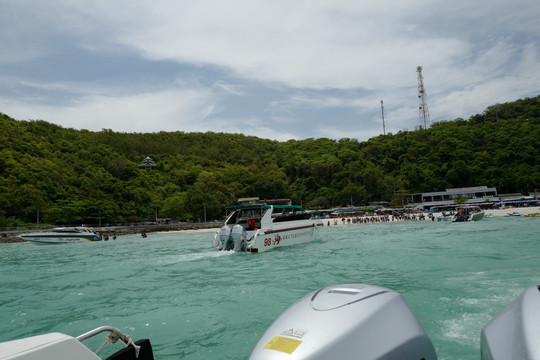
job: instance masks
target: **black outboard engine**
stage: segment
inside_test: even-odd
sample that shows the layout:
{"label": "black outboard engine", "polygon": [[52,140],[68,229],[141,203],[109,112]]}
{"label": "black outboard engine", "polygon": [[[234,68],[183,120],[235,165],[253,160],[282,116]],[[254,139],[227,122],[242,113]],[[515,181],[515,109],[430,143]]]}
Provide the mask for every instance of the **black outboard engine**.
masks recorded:
{"label": "black outboard engine", "polygon": [[430,339],[402,296],[397,292],[377,286],[352,284],[330,286],[308,294],[290,307],[272,324],[257,344],[250,357],[253,360],[303,359],[318,360],[345,360],[356,359],[371,360],[378,359],[393,360],[437,360],[436,354]]}

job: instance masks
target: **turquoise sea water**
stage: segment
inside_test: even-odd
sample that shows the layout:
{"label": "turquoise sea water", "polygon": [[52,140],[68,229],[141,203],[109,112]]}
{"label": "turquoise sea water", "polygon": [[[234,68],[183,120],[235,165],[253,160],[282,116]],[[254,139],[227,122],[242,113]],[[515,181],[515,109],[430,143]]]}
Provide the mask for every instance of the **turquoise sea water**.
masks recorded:
{"label": "turquoise sea water", "polygon": [[301,297],[312,291],[332,284],[361,283],[383,286],[398,291],[403,295],[430,335],[440,359],[454,360],[479,359],[479,340],[481,328],[528,286],[540,283],[540,218],[512,217],[496,217],[473,223],[441,223],[428,221],[384,224],[364,224],[322,228],[315,242],[256,254],[218,252],[211,248],[212,233],[150,234],[145,240],[139,236],[122,237],[114,241],[47,246],[22,243],[0,245],[0,341],[57,331],[76,336],[100,325],[113,325],[136,338],[151,338],[156,359],[247,359],[259,338],[275,318]]}

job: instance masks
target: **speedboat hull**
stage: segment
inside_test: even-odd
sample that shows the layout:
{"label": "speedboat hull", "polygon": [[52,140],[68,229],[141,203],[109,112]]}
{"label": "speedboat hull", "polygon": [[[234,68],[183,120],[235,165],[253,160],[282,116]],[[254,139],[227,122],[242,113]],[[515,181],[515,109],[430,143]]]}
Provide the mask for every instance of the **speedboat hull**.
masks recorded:
{"label": "speedboat hull", "polygon": [[458,208],[457,213],[452,220],[452,222],[460,222],[479,221],[484,219],[485,215],[484,211],[480,207],[474,206],[465,206],[467,207]]}
{"label": "speedboat hull", "polygon": [[19,237],[27,241],[37,244],[62,244],[78,242],[87,242],[102,241],[101,237],[93,232],[85,228],[57,228],[50,232],[32,233],[20,235]]}
{"label": "speedboat hull", "polygon": [[309,224],[303,223],[297,224],[288,224],[288,228],[276,229],[269,229],[265,231],[257,233],[247,247],[247,251],[252,252],[262,252],[279,247],[294,245],[313,241],[316,237],[316,225],[313,223]]}
{"label": "speedboat hull", "polygon": [[472,214],[471,219],[471,221],[479,221],[484,219],[485,217],[485,216],[484,212],[479,212],[481,213],[476,213]]}

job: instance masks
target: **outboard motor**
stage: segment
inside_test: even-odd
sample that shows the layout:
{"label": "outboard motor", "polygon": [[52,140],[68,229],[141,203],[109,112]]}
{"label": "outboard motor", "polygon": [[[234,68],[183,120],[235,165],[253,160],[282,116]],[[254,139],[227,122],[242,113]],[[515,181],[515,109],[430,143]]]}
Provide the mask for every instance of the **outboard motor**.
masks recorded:
{"label": "outboard motor", "polygon": [[237,252],[242,251],[246,251],[247,245],[247,232],[245,228],[241,225],[238,224],[233,227],[231,235],[232,242],[234,243],[234,251]]}
{"label": "outboard motor", "polygon": [[481,336],[481,360],[526,359],[536,360],[540,359],[540,349],[539,345],[540,323],[540,290],[539,286],[529,286],[521,295],[505,308],[482,329]]}
{"label": "outboard motor", "polygon": [[392,360],[437,360],[436,353],[431,341],[420,323],[402,296],[397,292],[377,286],[351,284],[330,286],[308,294],[290,307],[267,330],[257,344],[250,357],[251,360],[276,360],[281,359],[294,360],[298,359],[321,360],[379,359]]}
{"label": "outboard motor", "polygon": [[232,231],[231,227],[227,226],[223,226],[220,230],[218,234],[219,240],[221,245],[221,249],[225,251],[230,250],[233,248],[233,242],[231,238],[231,231]]}
{"label": "outboard motor", "polygon": [[221,242],[219,236],[219,231],[214,234],[213,247],[219,249],[221,246]]}

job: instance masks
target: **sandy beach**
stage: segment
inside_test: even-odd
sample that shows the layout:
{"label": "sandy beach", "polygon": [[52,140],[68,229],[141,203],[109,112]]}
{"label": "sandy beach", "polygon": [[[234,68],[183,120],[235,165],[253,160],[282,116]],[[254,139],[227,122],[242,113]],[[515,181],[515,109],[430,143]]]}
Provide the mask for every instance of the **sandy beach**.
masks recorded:
{"label": "sandy beach", "polygon": [[511,208],[492,210],[486,210],[485,212],[486,216],[505,216],[512,213],[517,213],[521,215],[527,215],[531,214],[540,213],[540,207],[519,207],[515,208]]}
{"label": "sandy beach", "polygon": [[[115,236],[118,238],[131,235],[140,235],[145,234],[147,235],[159,233],[183,233],[206,232],[214,232],[218,231],[222,223],[217,221],[212,222],[202,223],[183,223],[163,225],[144,225],[122,226],[88,227],[90,229],[104,237],[112,238]],[[26,230],[17,230],[2,232],[0,232],[0,243],[7,243],[22,242],[26,241],[19,237],[20,234],[39,231],[46,231],[46,229],[37,230],[33,229],[28,229]]]}
{"label": "sandy beach", "polygon": [[[215,223],[197,224],[192,224],[190,228],[172,227],[166,231],[163,227],[146,227],[140,228],[128,227],[128,231],[119,231],[113,228],[101,229],[103,233],[115,233],[120,237],[137,234],[144,232],[149,235],[163,233],[213,233],[219,231],[220,226],[215,226],[221,222],[213,222]],[[512,213],[524,216],[532,214],[540,214],[540,207],[519,207],[517,208],[495,209],[485,210],[485,217],[496,217],[507,216]],[[329,218],[323,219],[323,226],[333,226],[352,225],[357,224],[350,219],[374,219],[374,216],[368,216],[366,217],[338,218]],[[5,233],[0,235],[0,243],[20,242],[25,241],[18,237],[19,233]],[[364,221],[367,223],[373,223],[382,224],[387,221],[381,221],[380,216],[378,221]],[[424,220],[418,221],[430,221],[428,213],[424,213]],[[434,213],[435,219],[442,217],[442,213]],[[393,219],[393,221],[391,216],[389,222],[405,221],[401,219]]]}
{"label": "sandy beach", "polygon": [[[523,216],[531,214],[540,214],[540,207],[523,207],[519,208],[495,209],[485,210],[485,217],[499,217],[508,216],[508,214],[515,213],[519,214]],[[354,225],[358,225],[351,222],[353,221],[341,220],[346,218],[326,218],[322,220],[324,226],[333,226]],[[214,228],[207,228],[195,230],[179,230],[163,232],[156,232],[159,233],[200,233],[205,232],[210,233],[214,233],[220,230],[219,226]],[[432,221],[427,215],[429,214],[424,212],[424,220],[418,220],[421,221]],[[438,217],[442,217],[442,213],[434,213],[436,222]],[[384,221],[375,221],[374,224],[382,224],[387,223]],[[389,222],[405,221],[396,219]],[[372,215],[366,218],[373,218]],[[356,217],[359,218],[365,218],[367,217]],[[371,221],[367,223],[372,223]]]}
{"label": "sandy beach", "polygon": [[[371,215],[369,216],[330,218],[323,219],[324,226],[334,226],[363,224],[366,223],[371,224],[373,223],[378,224],[390,222],[411,221],[410,219],[394,218],[390,215],[388,221],[383,221],[381,216],[375,216]],[[494,217],[503,217],[513,213],[525,216],[532,214],[540,214],[540,207],[537,206],[533,207],[521,207],[517,208],[491,209],[485,210],[485,218]],[[416,218],[416,221],[431,221],[429,213],[425,212],[424,214],[424,219],[418,220],[421,213],[415,214]],[[433,213],[436,222],[438,218],[443,216],[442,212]],[[353,220],[353,219],[360,220],[359,222]]]}

